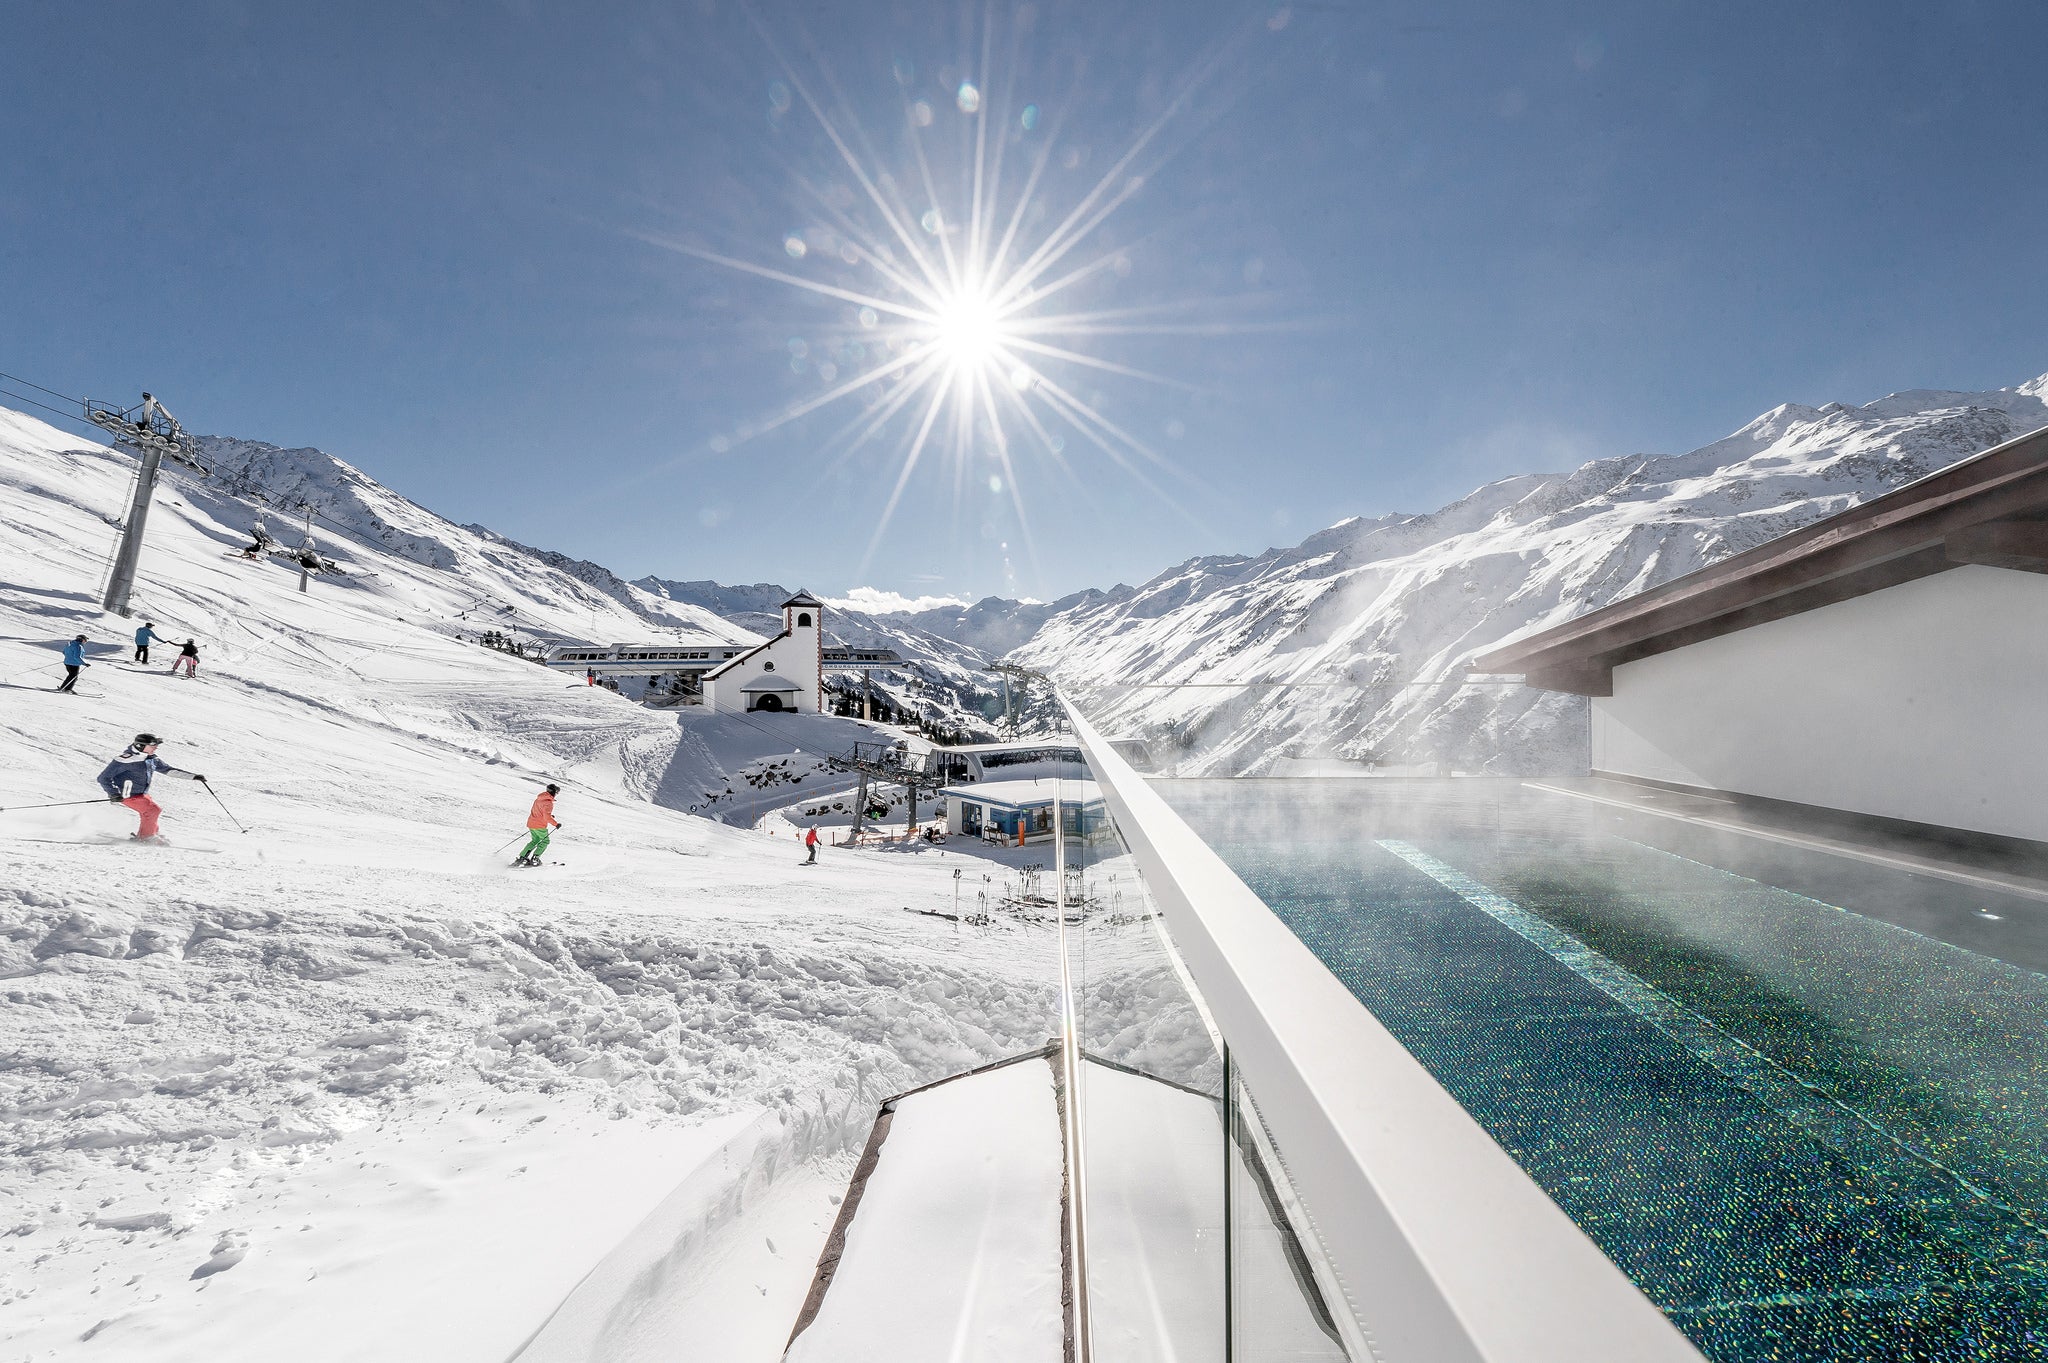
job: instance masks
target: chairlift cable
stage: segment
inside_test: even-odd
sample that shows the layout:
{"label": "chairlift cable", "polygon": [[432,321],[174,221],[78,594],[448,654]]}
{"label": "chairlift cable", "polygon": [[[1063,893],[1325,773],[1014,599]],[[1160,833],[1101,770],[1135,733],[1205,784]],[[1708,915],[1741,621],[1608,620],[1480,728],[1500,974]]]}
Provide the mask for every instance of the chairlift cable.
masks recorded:
{"label": "chairlift cable", "polygon": [[0,390],[0,397],[5,397],[11,402],[20,402],[64,418],[84,424],[84,418],[73,413],[65,412],[21,395]]}
{"label": "chairlift cable", "polygon": [[74,398],[69,395],[48,388],[16,375],[0,372],[0,379],[25,385],[45,394],[67,402],[76,403],[82,411],[84,405],[83,400]]}

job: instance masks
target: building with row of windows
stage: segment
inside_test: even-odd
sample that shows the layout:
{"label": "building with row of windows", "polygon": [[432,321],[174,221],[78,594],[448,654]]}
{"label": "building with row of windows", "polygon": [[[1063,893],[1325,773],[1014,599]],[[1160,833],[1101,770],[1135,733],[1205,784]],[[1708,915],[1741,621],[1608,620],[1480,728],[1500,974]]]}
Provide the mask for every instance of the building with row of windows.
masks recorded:
{"label": "building with row of windows", "polygon": [[817,714],[825,712],[824,677],[829,672],[869,672],[903,667],[906,661],[891,648],[826,646],[823,603],[807,591],[800,591],[781,605],[782,629],[778,634],[752,646],[711,639],[681,639],[651,644],[563,644],[550,650],[544,660],[548,666],[598,679],[632,677],[680,679],[683,700],[697,700],[714,713],[780,712]]}

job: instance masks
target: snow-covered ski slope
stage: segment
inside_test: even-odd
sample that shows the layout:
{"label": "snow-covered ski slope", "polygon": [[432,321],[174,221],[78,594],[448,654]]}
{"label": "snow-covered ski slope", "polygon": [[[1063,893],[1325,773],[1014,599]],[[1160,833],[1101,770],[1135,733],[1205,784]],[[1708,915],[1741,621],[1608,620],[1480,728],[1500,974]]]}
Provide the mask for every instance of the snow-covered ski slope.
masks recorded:
{"label": "snow-covered ski slope", "polygon": [[[9,1358],[507,1360],[579,1281],[660,1204],[699,1254],[655,1252],[661,1328],[695,1332],[679,1356],[774,1359],[796,1313],[855,1136],[882,1095],[1042,1041],[1052,1025],[1047,941],[1023,931],[966,935],[905,909],[948,906],[956,856],[827,850],[807,869],[793,840],[680,813],[741,767],[845,743],[851,723],[791,717],[745,725],[653,711],[455,637],[476,628],[474,599],[516,603],[524,627],[623,636],[641,619],[607,591],[400,516],[357,488],[396,539],[321,538],[350,571],[300,594],[295,568],[229,557],[246,541],[249,506],[181,475],[165,479],[150,524],[136,601],[168,641],[198,640],[198,679],[128,664],[130,623],[100,614],[96,598],[132,477],[132,460],[26,418],[0,412],[0,709],[0,1233],[0,1339]],[[134,816],[105,802],[38,810],[22,806],[96,799],[95,774],[139,730],[162,735],[168,762],[205,773],[245,832],[195,783],[160,780],[167,847],[127,843]],[[545,779],[564,785],[549,866],[508,867],[530,801]],[[81,696],[54,695],[56,642],[83,631],[94,641]],[[608,1358],[657,1345],[620,1326]]]}
{"label": "snow-covered ski slope", "polygon": [[[496,628],[536,635],[600,642],[654,640],[678,630],[734,642],[756,643],[761,637],[695,605],[667,599],[621,580],[598,565],[522,546],[482,527],[456,525],[372,480],[342,460],[313,448],[286,449],[256,441],[200,437],[200,453],[214,477],[186,485],[200,501],[238,531],[261,515],[274,537],[294,547],[307,525],[301,507],[316,512],[310,528],[324,551],[345,561],[350,554],[375,554],[377,577],[392,590],[442,598],[421,604],[441,621],[474,630]],[[232,494],[244,500],[237,506],[219,494]],[[433,571],[431,575],[406,571],[413,565]]]}
{"label": "snow-covered ski slope", "polygon": [[[1432,514],[1345,520],[1287,550],[1192,559],[1134,589],[1123,587],[1055,613],[1011,656],[1057,675],[1108,731],[1152,737],[1165,762],[1186,772],[1287,772],[1299,758],[1375,759],[1399,767],[1519,774],[1584,770],[1586,708],[1580,699],[1465,678],[1469,661],[1515,635],[1568,619],[1774,538],[2048,423],[2048,375],[2014,388],[1978,393],[1914,391],[1855,407],[1777,406],[1728,437],[1683,455],[1604,458],[1562,475],[1533,474],[1495,482]],[[1224,685],[1247,680],[1296,684],[1290,689]]]}

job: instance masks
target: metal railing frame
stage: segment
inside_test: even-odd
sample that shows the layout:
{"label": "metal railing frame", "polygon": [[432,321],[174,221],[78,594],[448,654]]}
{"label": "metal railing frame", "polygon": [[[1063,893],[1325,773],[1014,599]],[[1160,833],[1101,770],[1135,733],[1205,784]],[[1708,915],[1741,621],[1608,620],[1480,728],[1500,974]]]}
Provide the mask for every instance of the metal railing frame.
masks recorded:
{"label": "metal railing frame", "polygon": [[1378,1359],[1435,1363],[1701,1363],[1698,1351],[1422,1066],[1062,697],[1093,774],[1181,954],[1275,1142],[1320,1243],[1344,1290],[1332,1309],[1348,1310]]}

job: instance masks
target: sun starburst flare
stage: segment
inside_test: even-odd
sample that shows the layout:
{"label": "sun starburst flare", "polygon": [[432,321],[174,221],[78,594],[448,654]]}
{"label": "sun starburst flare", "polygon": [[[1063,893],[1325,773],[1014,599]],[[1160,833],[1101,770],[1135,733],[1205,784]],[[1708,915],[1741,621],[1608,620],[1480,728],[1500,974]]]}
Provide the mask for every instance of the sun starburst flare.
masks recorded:
{"label": "sun starburst flare", "polygon": [[[830,145],[829,174],[797,175],[812,222],[781,237],[782,258],[771,264],[661,234],[641,233],[642,240],[837,304],[818,341],[790,340],[791,367],[816,376],[822,387],[770,417],[710,440],[719,454],[844,401],[859,408],[822,446],[833,470],[879,441],[900,441],[894,477],[858,572],[863,576],[920,468],[943,460],[957,501],[974,481],[1007,498],[1033,565],[1037,557],[1019,466],[1082,484],[1069,451],[1092,450],[1181,514],[1189,513],[1160,482],[1174,467],[1156,448],[1104,412],[1085,375],[1194,392],[1197,386],[1099,353],[1107,337],[1226,335],[1231,325],[1199,320],[1213,298],[1076,308],[1068,301],[1113,285],[1132,273],[1130,247],[1109,244],[1103,229],[1168,158],[1161,139],[1231,50],[1225,43],[1187,74],[1163,108],[1061,216],[1051,210],[1046,177],[1062,147],[1058,119],[1019,99],[1016,62],[996,72],[994,22],[983,15],[977,69],[943,100],[921,97],[899,63],[904,153],[887,167],[821,57],[814,80],[802,76],[758,17],[754,25],[783,70],[772,96],[779,113],[807,117]],[[958,164],[936,169],[927,138],[953,137]]]}

